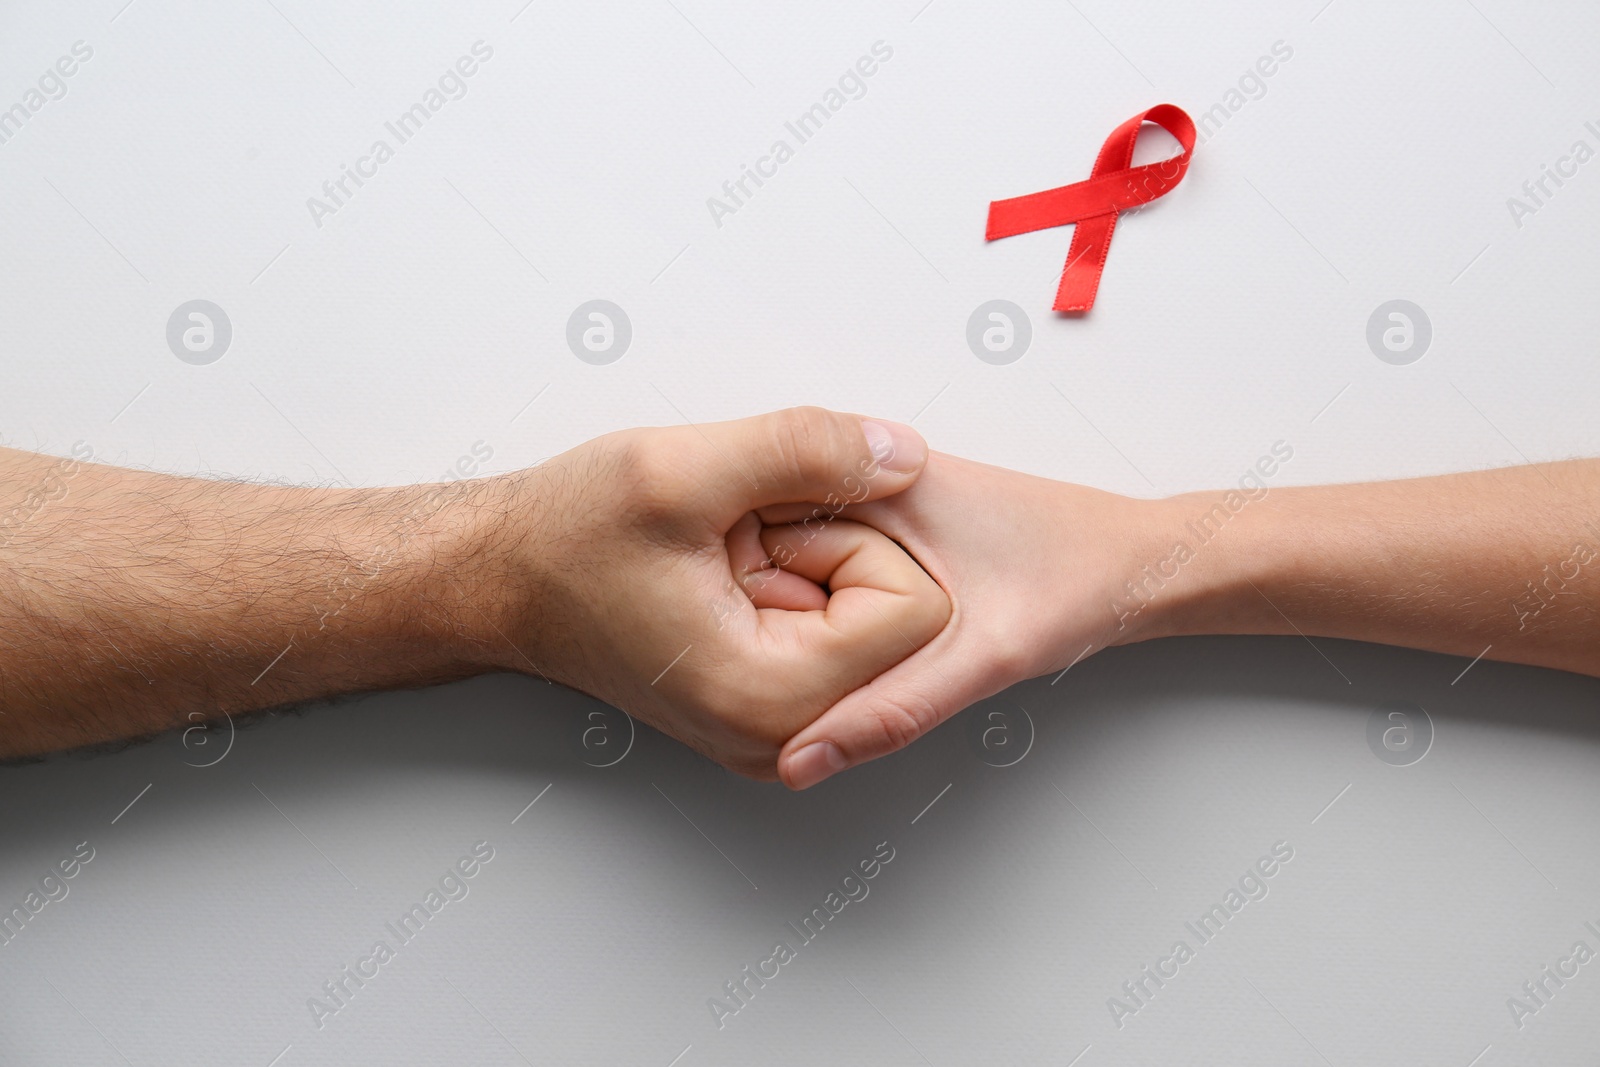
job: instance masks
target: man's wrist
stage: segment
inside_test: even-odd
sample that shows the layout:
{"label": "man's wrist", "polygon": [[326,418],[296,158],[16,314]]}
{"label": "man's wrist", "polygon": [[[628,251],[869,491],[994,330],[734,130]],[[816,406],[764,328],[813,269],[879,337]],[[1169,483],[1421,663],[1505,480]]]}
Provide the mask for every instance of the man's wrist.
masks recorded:
{"label": "man's wrist", "polygon": [[413,638],[436,641],[439,653],[465,674],[501,670],[528,671],[537,651],[528,647],[531,636],[527,628],[530,577],[523,572],[521,543],[532,516],[526,516],[522,475],[504,475],[466,481],[408,487],[386,510],[387,537],[402,551],[411,580],[399,583],[396,625],[411,628]]}

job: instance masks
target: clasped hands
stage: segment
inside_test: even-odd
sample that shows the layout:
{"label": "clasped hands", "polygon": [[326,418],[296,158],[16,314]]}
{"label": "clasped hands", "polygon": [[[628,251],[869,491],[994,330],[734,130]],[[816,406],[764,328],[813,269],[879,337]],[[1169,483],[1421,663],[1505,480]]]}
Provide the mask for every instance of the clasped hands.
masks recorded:
{"label": "clasped hands", "polygon": [[900,749],[958,711],[1022,679],[1063,668],[1090,649],[1129,640],[1138,628],[1108,609],[1131,552],[1140,552],[1141,502],[935,453],[911,427],[813,408],[798,408],[722,424],[627,430],[599,438],[509,478],[503,528],[495,533],[509,567],[493,601],[497,632],[523,636],[501,665],[563,683],[605,700],[741,774],[806,789],[834,773]]}
{"label": "clasped hands", "polygon": [[1263,482],[1294,450],[1280,441],[1230,489],[1142,501],[932,453],[912,428],[809,407],[719,424],[622,431],[593,440],[529,470],[437,484],[374,488],[277,486],[151,473],[0,449],[0,633],[0,760],[155,734],[174,726],[342,694],[443,683],[493,670],[534,672],[610,702],[738,772],[800,788],[904,746],[964,708],[1021,680],[1063,670],[1108,646],[1186,634],[1289,634],[1381,642],[1600,675],[1594,514],[1600,514],[1600,460],[1582,460],[1393,482],[1272,489]]}

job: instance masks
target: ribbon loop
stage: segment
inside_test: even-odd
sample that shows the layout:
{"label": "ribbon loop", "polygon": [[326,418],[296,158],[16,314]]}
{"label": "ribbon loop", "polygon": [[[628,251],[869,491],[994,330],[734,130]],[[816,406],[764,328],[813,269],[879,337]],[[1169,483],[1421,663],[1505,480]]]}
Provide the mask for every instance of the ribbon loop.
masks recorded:
{"label": "ribbon loop", "polygon": [[[991,202],[985,239],[989,241],[1063,225],[1076,224],[1053,307],[1056,311],[1087,312],[1093,305],[1119,212],[1156,200],[1178,185],[1186,173],[1197,137],[1194,124],[1189,115],[1176,105],[1162,104],[1134,116],[1116,128],[1104,142],[1088,179],[1042,192]],[[1183,151],[1165,161],[1133,167],[1131,163],[1138,134],[1146,121],[1162,127],[1180,143]]]}

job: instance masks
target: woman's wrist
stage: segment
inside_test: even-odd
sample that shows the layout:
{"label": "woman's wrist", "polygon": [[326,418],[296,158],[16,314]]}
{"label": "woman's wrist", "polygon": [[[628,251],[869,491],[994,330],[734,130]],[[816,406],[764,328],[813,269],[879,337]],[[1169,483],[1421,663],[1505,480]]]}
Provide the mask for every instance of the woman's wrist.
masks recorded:
{"label": "woman's wrist", "polygon": [[1284,561],[1280,552],[1282,531],[1274,532],[1264,491],[1253,498],[1234,490],[1192,492],[1146,503],[1147,523],[1159,548],[1123,588],[1123,604],[1139,616],[1138,640],[1172,636],[1286,632],[1290,628],[1272,607],[1262,587],[1274,584]]}

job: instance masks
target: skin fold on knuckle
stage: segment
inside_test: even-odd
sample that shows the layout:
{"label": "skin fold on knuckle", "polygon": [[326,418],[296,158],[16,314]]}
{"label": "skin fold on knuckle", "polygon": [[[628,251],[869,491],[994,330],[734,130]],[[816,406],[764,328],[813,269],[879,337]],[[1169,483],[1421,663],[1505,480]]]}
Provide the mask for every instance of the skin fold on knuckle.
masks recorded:
{"label": "skin fold on knuckle", "polygon": [[821,407],[803,406],[783,410],[778,426],[777,446],[784,469],[791,471],[806,485],[816,488],[837,484],[841,493],[846,479],[854,473],[854,457],[865,448],[854,439],[862,435],[858,427],[848,424],[845,417]]}
{"label": "skin fold on knuckle", "polygon": [[937,709],[925,699],[911,694],[875,706],[865,714],[861,729],[864,751],[862,755],[879,755],[905,748],[936,726],[939,720]]}

